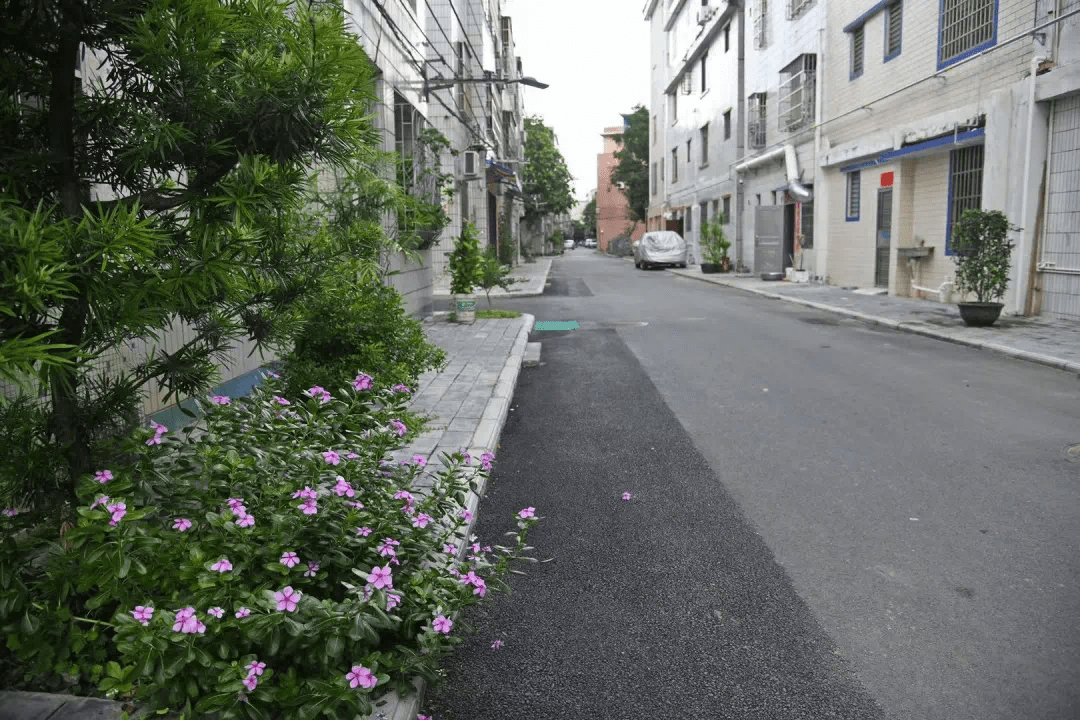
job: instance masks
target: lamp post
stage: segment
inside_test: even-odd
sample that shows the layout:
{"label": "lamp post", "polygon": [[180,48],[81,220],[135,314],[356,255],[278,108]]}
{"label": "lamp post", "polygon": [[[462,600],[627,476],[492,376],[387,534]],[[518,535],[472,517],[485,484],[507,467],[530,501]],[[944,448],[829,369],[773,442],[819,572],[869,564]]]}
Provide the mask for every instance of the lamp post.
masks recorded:
{"label": "lamp post", "polygon": [[540,89],[547,89],[549,85],[529,76],[513,79],[481,78],[437,78],[433,80],[428,79],[425,66],[423,74],[423,90],[425,101],[429,100],[429,92],[452,88],[459,84],[499,84],[503,85],[514,84],[519,84]]}

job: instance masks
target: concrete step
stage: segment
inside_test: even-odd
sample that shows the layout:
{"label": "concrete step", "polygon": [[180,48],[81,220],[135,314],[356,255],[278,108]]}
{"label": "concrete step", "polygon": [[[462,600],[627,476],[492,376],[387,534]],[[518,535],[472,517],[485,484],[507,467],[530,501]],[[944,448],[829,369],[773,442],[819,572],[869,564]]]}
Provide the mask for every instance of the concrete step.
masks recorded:
{"label": "concrete step", "polygon": [[522,362],[523,367],[534,367],[539,366],[540,362],[541,342],[527,342],[525,351]]}

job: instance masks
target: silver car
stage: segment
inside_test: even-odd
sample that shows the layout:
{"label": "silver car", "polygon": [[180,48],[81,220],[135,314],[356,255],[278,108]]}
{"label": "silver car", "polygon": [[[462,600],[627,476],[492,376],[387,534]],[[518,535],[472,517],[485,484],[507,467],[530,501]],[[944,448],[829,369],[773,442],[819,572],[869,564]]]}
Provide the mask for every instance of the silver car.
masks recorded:
{"label": "silver car", "polygon": [[653,267],[672,266],[686,268],[688,260],[688,248],[684,240],[678,233],[671,231],[646,232],[641,239],[632,245],[635,267],[642,269],[648,269]]}

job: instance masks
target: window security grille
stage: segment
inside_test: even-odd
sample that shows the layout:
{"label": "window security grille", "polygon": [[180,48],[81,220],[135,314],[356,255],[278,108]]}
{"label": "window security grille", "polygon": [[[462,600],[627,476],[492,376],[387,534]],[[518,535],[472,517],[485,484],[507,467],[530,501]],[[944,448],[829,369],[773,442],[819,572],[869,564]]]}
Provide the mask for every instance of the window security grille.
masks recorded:
{"label": "window security grille", "polygon": [[966,209],[980,209],[983,174],[984,145],[975,145],[951,151],[950,164],[950,224],[948,229],[947,248],[951,243],[952,230]]}
{"label": "window security grille", "polygon": [[996,0],[943,0],[940,12],[939,63],[945,63],[958,57],[968,51],[989,42],[993,39],[996,19]]}
{"label": "window security grille", "polygon": [[850,72],[852,79],[862,74],[864,66],[863,58],[864,56],[864,42],[865,28],[861,26],[852,32],[851,58],[851,65]]}
{"label": "window security grille", "polygon": [[815,115],[816,69],[816,54],[803,54],[783,69],[780,74],[780,85],[778,99],[778,127],[781,132],[790,132],[813,123]]}
{"label": "window security grille", "polygon": [[804,10],[812,4],[813,0],[788,0],[787,5],[787,19],[791,20],[797,17]]}
{"label": "window security grille", "polygon": [[757,93],[750,96],[750,101],[748,105],[748,140],[751,148],[762,148],[766,146],[767,98],[766,93]]}
{"label": "window security grille", "polygon": [[847,219],[858,219],[860,215],[861,193],[861,171],[848,172],[847,181],[846,206],[845,211]]}
{"label": "window security grille", "polygon": [[902,2],[897,0],[889,5],[887,10],[886,17],[887,24],[885,44],[886,42],[885,56],[888,58],[896,55],[901,50],[902,26]]}
{"label": "window security grille", "polygon": [[768,0],[759,0],[753,23],[753,34],[755,47],[760,49],[765,47],[767,43],[767,22]]}

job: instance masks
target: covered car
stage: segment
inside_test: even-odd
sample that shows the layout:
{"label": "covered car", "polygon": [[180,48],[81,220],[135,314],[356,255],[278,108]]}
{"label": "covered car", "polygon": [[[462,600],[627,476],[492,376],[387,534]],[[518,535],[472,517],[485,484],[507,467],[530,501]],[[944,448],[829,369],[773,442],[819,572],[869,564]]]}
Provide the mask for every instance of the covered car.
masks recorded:
{"label": "covered car", "polygon": [[679,234],[673,231],[654,231],[645,233],[640,240],[633,245],[635,266],[644,269],[652,267],[671,266],[686,267],[688,260],[688,249],[685,241]]}

